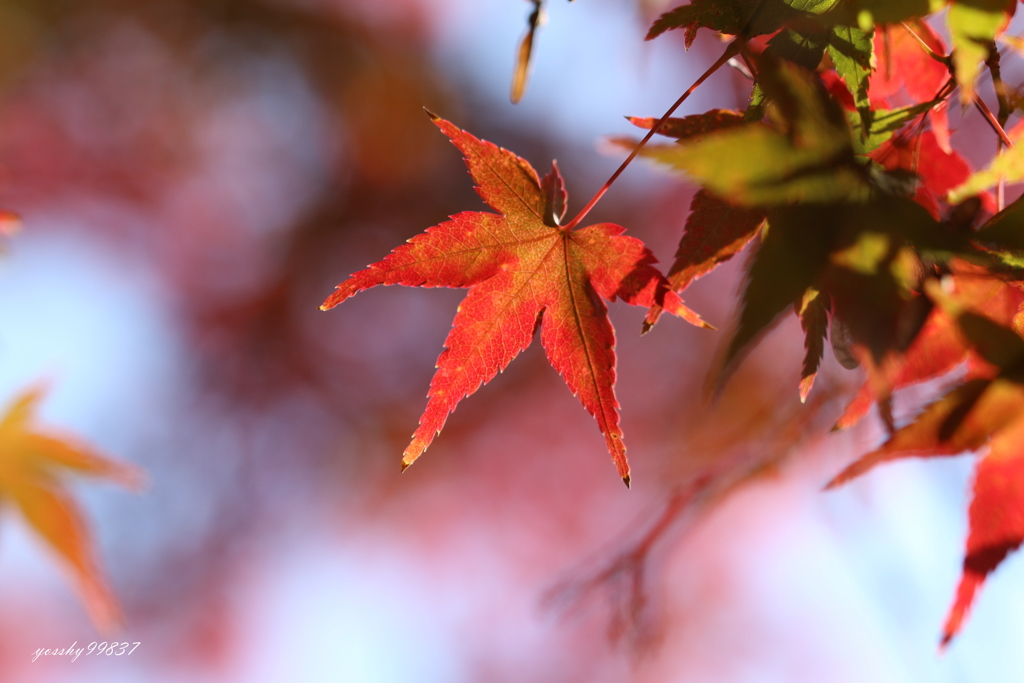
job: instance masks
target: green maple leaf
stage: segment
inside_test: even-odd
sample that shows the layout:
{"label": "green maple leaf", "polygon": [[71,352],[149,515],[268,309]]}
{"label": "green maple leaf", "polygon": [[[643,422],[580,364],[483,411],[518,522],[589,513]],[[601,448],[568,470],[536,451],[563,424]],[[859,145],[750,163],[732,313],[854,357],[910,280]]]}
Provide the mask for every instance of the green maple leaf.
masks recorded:
{"label": "green maple leaf", "polygon": [[721,129],[713,133],[683,140],[677,145],[646,146],[639,154],[684,172],[718,195],[736,204],[752,206],[782,205],[797,202],[820,202],[863,199],[869,194],[869,182],[863,164],[857,161],[850,128],[843,110],[831,99],[817,80],[795,64],[764,58],[761,63],[760,80],[774,105],[769,109],[770,124],[757,121]]}

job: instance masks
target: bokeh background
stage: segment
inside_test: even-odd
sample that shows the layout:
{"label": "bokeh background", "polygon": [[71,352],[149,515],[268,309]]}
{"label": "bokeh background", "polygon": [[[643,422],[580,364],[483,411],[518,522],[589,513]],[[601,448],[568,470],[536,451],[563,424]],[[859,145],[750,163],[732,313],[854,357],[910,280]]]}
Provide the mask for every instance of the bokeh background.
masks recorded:
{"label": "bokeh background", "polygon": [[[99,483],[75,484],[129,625],[116,639],[142,643],[129,657],[30,657],[35,650],[100,641],[61,565],[10,510],[0,524],[0,681],[340,681],[344,682],[571,681],[968,681],[1024,678],[1024,560],[1011,557],[989,581],[963,634],[939,657],[937,634],[959,575],[971,458],[892,464],[838,491],[822,493],[823,482],[881,438],[874,416],[849,434],[825,435],[859,378],[828,359],[808,407],[796,400],[801,344],[795,320],[785,321],[749,359],[716,408],[701,406],[699,386],[720,335],[668,319],[641,341],[642,310],[610,306],[619,339],[619,395],[635,475],[632,492],[620,485],[597,429],[535,347],[459,408],[425,458],[399,477],[399,457],[418,419],[436,359],[462,292],[379,288],[324,314],[316,308],[336,283],[418,232],[461,210],[482,208],[457,152],[425,117],[424,107],[545,167],[555,157],[567,178],[572,212],[601,185],[622,158],[601,148],[602,136],[631,132],[622,115],[658,116],[714,58],[718,43],[704,31],[688,54],[677,36],[641,42],[661,0],[556,0],[537,38],[533,76],[520,106],[507,100],[514,55],[532,5],[518,0],[3,0],[0,4],[0,206],[21,214],[25,230],[7,242],[0,266],[0,393],[5,399],[39,379],[50,383],[43,421],[148,470],[151,486],[139,496]],[[637,163],[590,216],[624,225],[665,261],[672,259],[693,187]],[[730,323],[742,258],[691,288],[686,301],[722,329]],[[643,564],[642,594],[628,571],[605,573],[697,479],[709,482],[653,544]],[[727,70],[696,93],[683,113],[743,105],[749,84]],[[996,149],[974,119],[954,113],[955,139],[981,162]],[[898,401],[897,416],[911,415],[921,392]]]}

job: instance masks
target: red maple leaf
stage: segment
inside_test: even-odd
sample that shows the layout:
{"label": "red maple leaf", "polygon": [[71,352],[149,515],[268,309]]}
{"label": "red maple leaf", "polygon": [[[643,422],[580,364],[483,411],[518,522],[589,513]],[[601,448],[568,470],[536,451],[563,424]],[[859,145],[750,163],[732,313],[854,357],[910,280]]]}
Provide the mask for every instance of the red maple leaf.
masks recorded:
{"label": "red maple leaf", "polygon": [[[932,54],[943,56],[947,54],[945,43],[935,30],[925,21],[911,21],[897,25],[890,25],[874,34],[874,52],[879,62],[871,77],[869,90],[872,103],[879,108],[890,108],[890,99],[902,90],[915,102],[925,102],[933,99],[945,86],[950,77],[949,66],[933,58]],[[929,117],[935,138],[941,150],[947,154],[953,153],[950,143],[948,121],[948,102],[944,101],[930,110]]]}
{"label": "red maple leaf", "polygon": [[[869,364],[869,378],[835,425],[835,429],[847,429],[860,421],[876,400],[885,401],[896,390],[934,379],[948,373],[966,360],[969,364],[969,377],[990,376],[994,372],[978,354],[972,352],[969,342],[963,337],[955,320],[937,306],[932,311],[920,332],[904,354],[889,356],[881,365]],[[962,305],[1005,326],[1011,326],[1018,311],[1024,300],[1024,293],[1016,286],[989,275],[982,268],[955,260],[952,264],[953,272],[948,281]]]}
{"label": "red maple leaf", "polygon": [[[943,150],[939,139],[933,131],[924,131],[918,135],[912,134],[898,134],[868,155],[872,159],[888,170],[903,169],[917,174],[919,181],[914,198],[936,217],[942,214],[939,201],[945,199],[949,191],[966,182],[972,174],[972,167],[958,152]],[[996,204],[993,197],[987,192],[980,195],[984,208],[991,212],[996,212]]]}
{"label": "red maple leaf", "polygon": [[864,473],[880,463],[913,456],[924,457],[946,456],[988,448],[978,459],[969,514],[969,530],[961,580],[943,629],[942,646],[946,645],[960,629],[979,587],[1008,554],[1024,543],[1024,508],[1020,505],[1024,491],[1024,374],[1024,341],[1014,332],[986,316],[971,312],[944,292],[934,280],[925,287],[975,350],[999,375],[973,378],[927,406],[917,418],[897,431],[879,448],[861,457],[833,479],[828,487],[836,486]]}
{"label": "red maple leaf", "polygon": [[565,211],[566,193],[556,164],[542,181],[528,162],[431,114],[432,120],[462,152],[481,198],[500,213],[463,212],[411,239],[383,259],[343,281],[320,308],[327,310],[361,291],[379,285],[470,288],[468,295],[459,307],[429,390],[429,402],[402,460],[405,469],[425,451],[459,402],[492,378],[531,343],[536,328],[541,327],[541,341],[550,362],[599,425],[621,477],[629,485],[629,471],[614,391],[615,374],[614,333],[602,298],[647,307],[658,305],[698,326],[710,327],[685,305],[654,265],[655,259],[640,240],[623,235],[624,227],[605,223],[568,231],[560,223]]}
{"label": "red maple leaf", "polygon": [[879,62],[871,77],[870,93],[877,106],[889,107],[888,99],[904,88],[914,101],[929,101],[938,93],[950,76],[949,67],[931,57],[921,44],[922,42],[937,55],[946,55],[945,43],[936,31],[925,21],[912,21],[897,25],[886,26],[874,34],[874,52]]}

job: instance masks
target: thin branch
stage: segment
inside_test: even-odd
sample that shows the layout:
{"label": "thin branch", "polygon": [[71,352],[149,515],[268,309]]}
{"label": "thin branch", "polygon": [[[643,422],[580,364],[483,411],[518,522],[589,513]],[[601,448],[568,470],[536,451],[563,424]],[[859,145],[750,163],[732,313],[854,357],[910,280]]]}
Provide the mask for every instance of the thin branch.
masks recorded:
{"label": "thin branch", "polygon": [[948,67],[950,67],[951,63],[950,57],[946,55],[941,55],[935,52],[917,33],[905,20],[901,25],[916,41],[930,57]]}
{"label": "thin branch", "polygon": [[709,483],[707,475],[696,478],[690,485],[673,491],[664,508],[654,522],[638,540],[630,544],[627,550],[615,556],[612,562],[594,574],[583,578],[572,578],[558,583],[546,591],[541,603],[566,614],[581,607],[586,597],[603,588],[609,588],[612,592],[613,611],[608,626],[609,636],[612,642],[618,642],[625,633],[640,629],[647,606],[646,589],[648,561],[655,545],[665,537],[672,526],[678,522],[694,503],[696,498]]}
{"label": "thin branch", "polygon": [[[999,106],[997,121],[1000,127],[1004,128],[1013,110],[1008,100],[1007,88],[1001,74],[1001,55],[994,42],[990,46],[989,54],[986,63],[993,80],[993,86]],[[1005,177],[1000,177],[996,190],[997,211],[1002,211],[1005,206],[1005,189],[1006,181]],[[1001,139],[999,146],[1000,153],[1004,146]]]}
{"label": "thin branch", "polygon": [[691,94],[730,59],[740,52],[741,46],[741,39],[736,39],[728,45],[726,49],[716,62],[694,82],[651,128],[626,159],[591,199],[583,209],[562,229],[568,233],[581,222],[638,154],[641,150],[666,121]]}
{"label": "thin branch", "polygon": [[[984,101],[975,93],[974,100],[975,105],[998,136],[1003,144],[1012,148],[1013,144],[1002,125],[1000,120],[995,116]],[[949,67],[951,63],[950,57],[937,54],[906,22],[900,22],[903,27],[917,42],[929,56]],[[1001,82],[998,65],[998,51],[993,58],[994,49],[990,53],[987,63],[994,80],[1000,103],[1000,112],[1001,118],[1006,107],[1003,97],[998,95]],[[993,60],[996,64],[993,70]],[[1005,89],[1002,90],[1005,96]]]}
{"label": "thin branch", "polygon": [[958,84],[954,77],[950,76],[944,84],[938,91],[933,99],[946,99],[951,96],[958,86]]}
{"label": "thin branch", "polygon": [[997,116],[1000,125],[1005,127],[1006,123],[1013,112],[1014,108],[1009,101],[1006,85],[1002,78],[1001,71],[1001,55],[994,42],[990,46],[989,55],[985,63],[988,68],[993,80],[993,87],[995,91],[999,105],[999,110]]}
{"label": "thin branch", "polygon": [[999,137],[1003,144],[1010,148],[1015,146],[1007,134],[985,102],[976,94],[974,97],[974,104],[982,114],[986,120]]}
{"label": "thin branch", "polygon": [[757,67],[754,63],[749,54],[749,50],[741,49],[741,57],[754,78],[756,79],[758,75],[758,71]]}

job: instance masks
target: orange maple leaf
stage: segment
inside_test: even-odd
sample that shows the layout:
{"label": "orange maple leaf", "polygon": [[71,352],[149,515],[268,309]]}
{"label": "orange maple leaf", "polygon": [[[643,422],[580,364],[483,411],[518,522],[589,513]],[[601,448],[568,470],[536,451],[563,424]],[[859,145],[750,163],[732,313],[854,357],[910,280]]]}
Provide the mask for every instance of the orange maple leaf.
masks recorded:
{"label": "orange maple leaf", "polygon": [[30,527],[52,547],[71,567],[83,600],[94,622],[101,631],[110,633],[122,624],[120,609],[96,562],[88,527],[74,500],[61,484],[61,476],[70,473],[107,478],[136,491],[143,485],[144,475],[137,467],[108,460],[66,437],[38,431],[33,428],[34,412],[44,392],[39,386],[26,390],[16,398],[0,422],[0,500],[8,500],[18,508]]}
{"label": "orange maple leaf", "polygon": [[427,407],[402,461],[404,470],[426,450],[460,400],[476,391],[530,344],[537,326],[541,328],[541,341],[550,362],[599,425],[619,474],[629,486],[629,471],[614,391],[615,374],[614,333],[602,298],[647,307],[657,305],[697,326],[710,327],[672,291],[663,275],[653,266],[655,259],[640,240],[623,235],[624,227],[606,223],[569,231],[560,224],[565,212],[566,195],[557,164],[541,181],[529,163],[509,151],[482,140],[431,114],[432,120],[463,153],[482,200],[501,213],[463,212],[411,239],[383,259],[343,281],[321,307],[325,311],[361,291],[379,285],[470,288],[468,295],[459,307],[429,390]]}

